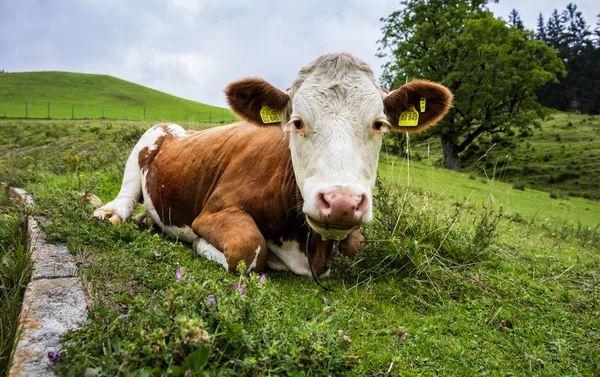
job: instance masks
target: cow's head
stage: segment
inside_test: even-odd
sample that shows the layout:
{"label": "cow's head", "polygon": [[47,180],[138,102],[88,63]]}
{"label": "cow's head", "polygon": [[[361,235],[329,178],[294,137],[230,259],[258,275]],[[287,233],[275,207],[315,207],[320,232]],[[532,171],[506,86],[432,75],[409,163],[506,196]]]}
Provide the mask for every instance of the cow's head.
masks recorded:
{"label": "cow's head", "polygon": [[447,88],[427,81],[415,80],[392,92],[386,92],[379,87],[372,71],[366,63],[349,54],[337,53],[323,55],[302,68],[292,86],[287,92],[279,90],[262,79],[252,78],[240,80],[229,85],[225,91],[231,108],[244,119],[259,125],[281,125],[284,131],[291,133],[289,144],[296,180],[304,201],[303,208],[308,224],[325,239],[344,239],[350,230],[372,219],[372,190],[374,185],[383,131],[420,132],[430,127],[443,117],[451,105],[452,95]]}

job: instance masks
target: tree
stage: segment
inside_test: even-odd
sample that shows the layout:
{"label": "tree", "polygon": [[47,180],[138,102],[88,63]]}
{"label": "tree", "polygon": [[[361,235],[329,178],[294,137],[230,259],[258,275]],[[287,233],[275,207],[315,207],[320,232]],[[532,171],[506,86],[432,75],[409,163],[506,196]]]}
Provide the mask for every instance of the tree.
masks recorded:
{"label": "tree", "polygon": [[493,16],[486,8],[488,0],[402,0],[404,8],[383,19],[384,25],[378,56],[390,59],[384,66],[382,84],[394,88],[401,86],[406,78],[424,78],[439,82],[451,89],[455,96],[454,105],[447,116],[429,134],[441,137],[444,154],[444,164],[449,169],[457,169],[459,155],[470,144],[482,135],[508,131],[511,127],[530,128],[542,114],[542,109],[536,100],[535,89],[556,78],[564,69],[561,61],[553,50],[543,42],[533,39],[533,32],[520,30]]}
{"label": "tree", "polygon": [[554,11],[549,19],[545,30],[546,34],[545,42],[557,50],[565,65],[567,74],[557,83],[548,83],[537,91],[540,101],[543,105],[565,111],[572,110],[578,110],[588,113],[600,113],[600,68],[598,63],[600,53],[598,44],[593,41],[593,33],[575,4],[570,3],[563,12],[559,14],[558,9]]}
{"label": "tree", "polygon": [[600,14],[598,14],[597,17],[596,27],[594,31],[594,32],[596,39],[596,45],[599,49],[600,47]]}
{"label": "tree", "polygon": [[563,51],[564,39],[564,33],[565,27],[562,19],[560,15],[556,9],[555,9],[549,19],[546,28],[546,32],[547,36],[546,43],[550,46],[559,51]]}
{"label": "tree", "polygon": [[518,29],[524,32],[525,28],[525,27],[520,16],[518,12],[514,7],[509,14],[509,24]]}
{"label": "tree", "polygon": [[580,54],[592,44],[589,38],[592,34],[581,12],[577,10],[577,6],[573,3],[569,3],[566,9],[562,14],[562,20],[565,25],[565,33],[563,34],[564,48],[568,59]]}
{"label": "tree", "polygon": [[547,37],[545,28],[544,23],[544,19],[542,14],[540,11],[537,23],[537,30],[535,36],[536,39],[542,41],[546,42]]}

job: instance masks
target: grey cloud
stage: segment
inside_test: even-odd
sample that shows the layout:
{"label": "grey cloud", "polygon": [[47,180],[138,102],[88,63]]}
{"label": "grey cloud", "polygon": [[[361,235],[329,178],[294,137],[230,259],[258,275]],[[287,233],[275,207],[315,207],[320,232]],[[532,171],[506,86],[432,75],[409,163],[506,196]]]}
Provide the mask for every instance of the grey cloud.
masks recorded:
{"label": "grey cloud", "polygon": [[[83,0],[44,1],[40,0],[3,0],[0,4],[0,44],[2,48],[0,68],[10,71],[59,70],[109,74],[179,96],[216,105],[226,105],[222,90],[230,81],[249,76],[263,77],[283,90],[290,85],[300,67],[322,53],[334,51],[348,51],[366,60],[379,76],[383,62],[375,56],[381,27],[380,18],[388,15],[399,7],[397,0],[349,1],[328,1],[314,0],[296,1],[268,0],[264,1],[238,0],[151,0],[147,1]],[[537,18],[537,7],[534,12],[523,4],[515,4],[525,19],[527,26],[534,27],[528,20]],[[501,1],[493,11],[505,17],[513,6],[510,1]],[[548,16],[554,7],[563,8],[567,3],[555,5],[552,0],[543,5]],[[582,6],[585,15],[590,16],[591,12]]]}

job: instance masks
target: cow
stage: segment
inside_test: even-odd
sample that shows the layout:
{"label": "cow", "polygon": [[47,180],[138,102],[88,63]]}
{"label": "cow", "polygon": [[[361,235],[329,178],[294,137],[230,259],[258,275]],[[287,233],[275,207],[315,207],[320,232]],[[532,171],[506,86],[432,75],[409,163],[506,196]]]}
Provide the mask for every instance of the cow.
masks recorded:
{"label": "cow", "polygon": [[373,218],[372,197],[383,133],[387,131],[406,132],[421,132],[438,122],[447,112],[452,102],[452,93],[442,85],[423,80],[414,80],[391,92],[381,88],[367,63],[348,53],[329,53],[321,56],[304,66],[289,89],[283,92],[260,78],[245,78],[227,85],[225,92],[230,107],[243,121],[234,124],[198,131],[187,131],[178,125],[169,123],[158,124],[145,132],[133,149],[126,163],[122,185],[117,197],[94,212],[93,217],[115,223],[126,221],[142,198],[147,211],[135,217],[138,221],[153,224],[172,237],[191,244],[197,253],[219,263],[229,272],[234,272],[240,262],[244,261],[248,272],[259,272],[268,267],[308,276],[328,276],[330,263],[336,247],[345,255],[353,255],[365,242],[358,228]]}

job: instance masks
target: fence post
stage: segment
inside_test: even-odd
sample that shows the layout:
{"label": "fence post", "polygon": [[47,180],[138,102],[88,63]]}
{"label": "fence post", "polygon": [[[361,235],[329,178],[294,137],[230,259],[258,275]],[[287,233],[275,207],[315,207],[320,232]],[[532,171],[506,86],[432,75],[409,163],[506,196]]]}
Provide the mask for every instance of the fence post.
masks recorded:
{"label": "fence post", "polygon": [[86,102],[85,106],[84,119],[87,119],[88,111],[88,105]]}
{"label": "fence post", "polygon": [[146,118],[146,107],[144,107],[143,110],[143,119],[145,122]]}
{"label": "fence post", "polygon": [[186,110],[185,117],[186,123],[188,120],[188,114]]}
{"label": "fence post", "polygon": [[27,119],[28,117],[28,101],[26,101],[25,103],[26,105],[26,109],[25,109],[26,111],[26,115],[25,113]]}
{"label": "fence post", "polygon": [[104,119],[105,118],[104,111],[104,105],[102,105],[102,118]]}
{"label": "fence post", "polygon": [[222,123],[224,123],[224,109],[222,109]]}
{"label": "fence post", "polygon": [[122,119],[126,120],[126,109],[124,106],[124,118]]}
{"label": "fence post", "polygon": [[48,119],[50,119],[50,101],[48,101]]}
{"label": "fence post", "polygon": [[74,118],[74,104],[72,104],[72,121]]}
{"label": "fence post", "polygon": [[210,109],[209,112],[209,123],[212,123],[212,109]]}
{"label": "fence post", "polygon": [[4,106],[4,117],[7,118],[7,104],[5,101]]}

